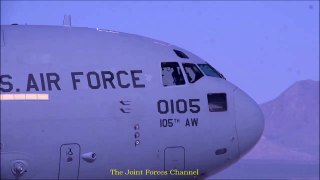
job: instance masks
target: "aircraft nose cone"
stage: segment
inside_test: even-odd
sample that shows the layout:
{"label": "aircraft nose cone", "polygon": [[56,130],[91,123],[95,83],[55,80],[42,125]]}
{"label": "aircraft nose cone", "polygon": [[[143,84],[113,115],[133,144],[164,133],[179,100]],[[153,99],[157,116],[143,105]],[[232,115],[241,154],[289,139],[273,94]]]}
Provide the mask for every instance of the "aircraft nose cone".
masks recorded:
{"label": "aircraft nose cone", "polygon": [[235,91],[236,119],[236,125],[238,137],[240,157],[244,156],[250,149],[252,149],[259,140],[262,135],[264,128],[264,117],[262,112],[260,108],[256,102],[244,92],[241,90],[237,88]]}

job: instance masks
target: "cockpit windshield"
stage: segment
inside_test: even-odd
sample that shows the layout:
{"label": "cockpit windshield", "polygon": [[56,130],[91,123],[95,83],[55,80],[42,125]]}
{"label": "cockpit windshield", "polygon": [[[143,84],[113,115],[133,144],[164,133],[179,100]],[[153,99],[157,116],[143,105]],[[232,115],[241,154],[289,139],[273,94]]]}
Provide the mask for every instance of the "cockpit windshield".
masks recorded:
{"label": "cockpit windshield", "polygon": [[187,78],[190,83],[194,83],[204,76],[203,74],[195,64],[189,63],[183,63],[183,67],[187,76]]}
{"label": "cockpit windshield", "polygon": [[183,85],[185,84],[185,81],[180,67],[178,63],[176,62],[163,62],[161,63],[162,71],[162,77],[163,85],[166,86]]}
{"label": "cockpit windshield", "polygon": [[199,68],[208,76],[216,77],[225,79],[225,77],[219,72],[211,66],[208,64],[198,64]]}

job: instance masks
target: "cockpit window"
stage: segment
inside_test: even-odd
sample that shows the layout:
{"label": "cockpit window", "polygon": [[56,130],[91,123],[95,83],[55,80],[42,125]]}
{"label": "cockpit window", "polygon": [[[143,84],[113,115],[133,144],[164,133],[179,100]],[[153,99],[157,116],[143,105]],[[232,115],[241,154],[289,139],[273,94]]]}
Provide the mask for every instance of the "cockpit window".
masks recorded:
{"label": "cockpit window", "polygon": [[164,86],[182,85],[186,84],[185,83],[185,81],[183,77],[181,69],[178,63],[176,62],[163,62],[161,63],[162,71],[162,81]]}
{"label": "cockpit window", "polygon": [[219,72],[211,66],[208,64],[198,64],[198,65],[203,72],[208,76],[216,77],[225,79],[225,77]]}
{"label": "cockpit window", "polygon": [[226,93],[211,93],[207,94],[209,109],[210,112],[220,112],[227,111],[227,98]]}
{"label": "cockpit window", "polygon": [[195,82],[204,76],[197,66],[195,64],[187,63],[183,63],[183,67],[187,76],[187,78],[190,83],[194,83]]}
{"label": "cockpit window", "polygon": [[182,58],[189,59],[189,58],[186,54],[181,51],[174,49],[173,51],[175,52],[178,57]]}

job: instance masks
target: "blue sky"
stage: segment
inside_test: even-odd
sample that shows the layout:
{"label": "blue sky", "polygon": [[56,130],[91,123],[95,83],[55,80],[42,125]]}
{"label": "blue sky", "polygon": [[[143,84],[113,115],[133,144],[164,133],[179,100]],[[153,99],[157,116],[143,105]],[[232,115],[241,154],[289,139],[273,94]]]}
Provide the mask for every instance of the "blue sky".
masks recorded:
{"label": "blue sky", "polygon": [[201,57],[219,70],[232,82],[248,93],[259,103],[265,102],[274,99],[289,86],[299,80],[311,79],[319,81],[319,1],[313,1],[230,1],[226,2],[220,1],[176,1],[172,2],[160,1],[124,1],[120,2],[106,1],[70,1],[66,2],[60,1],[1,1],[1,24],[10,24],[14,23],[36,25],[61,25],[65,14],[72,14],[72,25],[76,27],[97,27],[142,35],[174,44],[190,51]]}

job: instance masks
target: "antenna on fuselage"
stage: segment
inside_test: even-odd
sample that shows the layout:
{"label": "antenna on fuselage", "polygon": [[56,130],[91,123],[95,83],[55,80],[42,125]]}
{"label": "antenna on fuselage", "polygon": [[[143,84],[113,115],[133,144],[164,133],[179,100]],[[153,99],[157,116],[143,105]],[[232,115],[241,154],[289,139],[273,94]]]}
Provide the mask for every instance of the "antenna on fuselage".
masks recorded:
{"label": "antenna on fuselage", "polygon": [[71,15],[66,15],[64,16],[63,25],[66,26],[70,26],[71,28]]}

